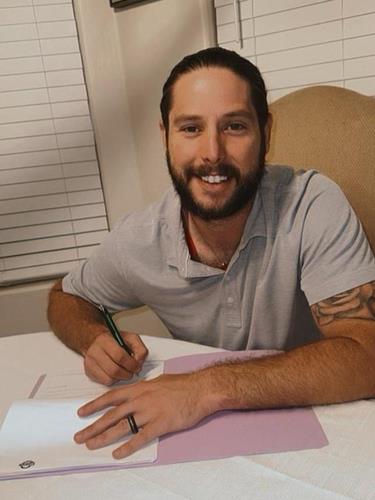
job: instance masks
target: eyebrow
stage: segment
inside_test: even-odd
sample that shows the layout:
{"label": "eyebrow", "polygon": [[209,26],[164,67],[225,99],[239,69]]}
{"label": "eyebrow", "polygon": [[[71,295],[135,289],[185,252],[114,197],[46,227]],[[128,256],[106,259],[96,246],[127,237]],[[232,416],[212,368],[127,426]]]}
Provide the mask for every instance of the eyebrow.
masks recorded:
{"label": "eyebrow", "polygon": [[[254,113],[247,110],[241,109],[226,113],[221,117],[225,119],[228,118],[239,118],[254,119]],[[190,121],[200,121],[204,118],[200,115],[194,114],[190,115],[186,114],[183,114],[176,116],[172,123],[177,126],[182,123]]]}
{"label": "eyebrow", "polygon": [[181,114],[183,115],[179,115],[173,120],[173,124],[176,125],[178,125],[184,122],[193,121],[197,121],[202,120],[202,116],[198,115],[193,115]]}
{"label": "eyebrow", "polygon": [[242,110],[236,110],[225,114],[224,117],[226,118],[243,117],[241,118],[253,119],[254,117],[254,112],[253,112],[246,110],[240,109]]}

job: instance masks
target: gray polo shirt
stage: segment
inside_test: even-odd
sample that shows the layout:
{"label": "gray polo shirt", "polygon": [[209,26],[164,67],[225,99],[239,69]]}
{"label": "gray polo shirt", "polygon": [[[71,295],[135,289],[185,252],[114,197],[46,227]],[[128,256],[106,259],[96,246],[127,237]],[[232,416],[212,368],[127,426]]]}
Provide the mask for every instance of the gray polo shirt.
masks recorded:
{"label": "gray polo shirt", "polygon": [[180,213],[180,201],[173,189],[169,190],[160,202],[152,205],[142,212],[127,215],[121,219],[103,243],[88,260],[82,263],[63,279],[63,290],[94,303],[102,303],[113,311],[135,308],[146,304],[158,315],[175,338],[234,350],[247,349],[290,348],[320,338],[311,315],[309,305],[375,279],[375,260],[360,224],[349,204],[336,184],[315,171],[295,172],[289,167],[267,167],[238,247],[225,272],[191,260],[185,239]]}

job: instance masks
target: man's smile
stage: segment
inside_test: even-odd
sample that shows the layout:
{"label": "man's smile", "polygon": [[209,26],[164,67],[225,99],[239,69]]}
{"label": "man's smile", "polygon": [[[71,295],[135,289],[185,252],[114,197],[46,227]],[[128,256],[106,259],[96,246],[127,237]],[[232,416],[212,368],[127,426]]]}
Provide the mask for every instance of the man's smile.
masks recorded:
{"label": "man's smile", "polygon": [[211,184],[218,184],[224,182],[228,180],[228,178],[227,176],[215,175],[211,175],[207,176],[202,176],[200,177],[203,181],[208,183]]}
{"label": "man's smile", "polygon": [[191,188],[193,191],[198,190],[194,193],[199,196],[199,194],[204,195],[216,194],[229,195],[228,189],[233,190],[236,184],[234,176],[228,175],[220,175],[216,173],[213,173],[209,175],[201,175],[195,174],[191,179]]}

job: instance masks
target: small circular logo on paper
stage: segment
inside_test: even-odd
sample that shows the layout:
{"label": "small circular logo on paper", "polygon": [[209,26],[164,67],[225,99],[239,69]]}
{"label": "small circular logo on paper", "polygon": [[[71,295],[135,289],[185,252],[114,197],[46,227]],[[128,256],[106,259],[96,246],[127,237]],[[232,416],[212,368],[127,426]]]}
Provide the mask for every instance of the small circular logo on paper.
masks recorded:
{"label": "small circular logo on paper", "polygon": [[35,462],[31,460],[26,460],[19,464],[19,467],[22,469],[28,469],[34,466],[35,464]]}

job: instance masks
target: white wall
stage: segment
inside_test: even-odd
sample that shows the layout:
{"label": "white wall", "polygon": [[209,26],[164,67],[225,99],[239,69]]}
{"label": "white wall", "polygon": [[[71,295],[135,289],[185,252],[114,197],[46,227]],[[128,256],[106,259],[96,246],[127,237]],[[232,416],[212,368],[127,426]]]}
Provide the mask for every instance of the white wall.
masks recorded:
{"label": "white wall", "polygon": [[[104,191],[110,225],[123,213],[140,208],[157,199],[169,184],[158,128],[161,87],[173,65],[184,55],[214,44],[215,38],[213,2],[209,0],[157,0],[114,13],[107,0],[74,0],[94,128],[96,138]],[[2,288],[0,292],[0,336],[49,329],[45,315],[49,282]],[[120,319],[120,326],[149,334],[165,334],[165,329],[151,312],[129,312],[127,317]]]}

